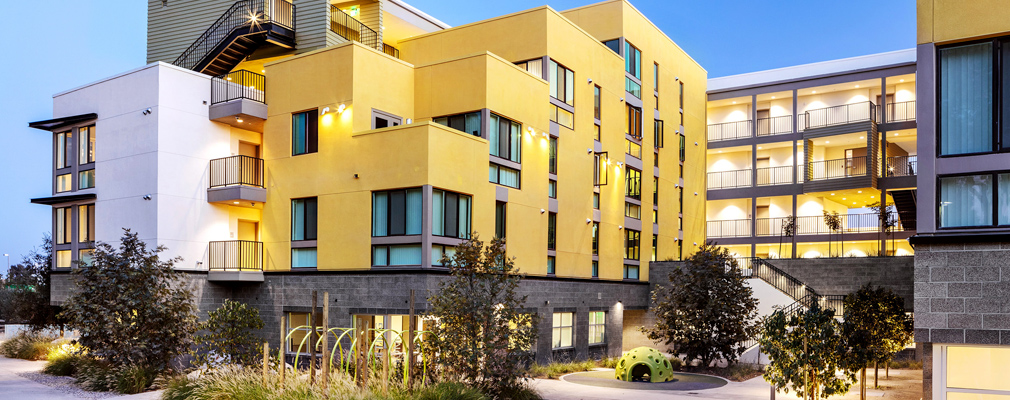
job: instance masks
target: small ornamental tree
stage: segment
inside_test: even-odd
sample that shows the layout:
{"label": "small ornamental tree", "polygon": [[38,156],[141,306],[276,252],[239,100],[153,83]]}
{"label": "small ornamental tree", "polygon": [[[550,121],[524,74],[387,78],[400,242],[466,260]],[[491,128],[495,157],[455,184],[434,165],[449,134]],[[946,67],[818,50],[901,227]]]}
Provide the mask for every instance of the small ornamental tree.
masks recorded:
{"label": "small ornamental tree", "polygon": [[[763,376],[766,381],[787,393],[791,390],[804,399],[825,399],[833,395],[844,395],[851,386],[854,375],[846,369],[841,351],[843,343],[839,333],[840,329],[839,324],[834,317],[835,311],[830,309],[822,309],[816,300],[808,310],[788,315],[779,309],[765,319],[759,343],[763,352],[768,355],[770,361]],[[845,375],[840,377],[835,373],[839,370],[845,371]]]}
{"label": "small ornamental tree", "polygon": [[[837,211],[831,213],[824,209],[823,213],[823,217],[825,224],[829,230],[828,238],[829,244],[829,257],[832,256],[832,246],[831,237],[832,233],[839,232],[842,227],[841,217]],[[841,250],[842,254],[839,256],[844,256],[844,240],[839,240],[841,244]]]}
{"label": "small ornamental tree", "polygon": [[878,386],[878,367],[880,363],[886,363],[911,342],[913,334],[913,319],[905,312],[903,299],[888,289],[867,284],[857,291],[846,296],[844,303],[844,320],[842,330],[847,349],[846,358],[849,364],[848,369],[861,372],[861,397],[865,398],[865,390],[866,368],[872,365],[874,369],[874,387]]}
{"label": "small ornamental tree", "polygon": [[5,281],[5,286],[9,303],[4,317],[13,322],[25,323],[34,331],[62,326],[63,321],[58,317],[60,308],[50,305],[51,277],[53,246],[50,235],[44,235],[42,246],[33,249],[29,254],[23,256],[21,263],[11,266]]}
{"label": "small ornamental tree", "polygon": [[429,299],[432,328],[425,338],[435,365],[443,379],[462,381],[494,396],[507,398],[525,384],[525,369],[533,360],[532,348],[537,335],[537,315],[521,311],[527,298],[516,293],[522,278],[514,264],[514,259],[506,258],[504,239],[495,239],[486,246],[474,233],[473,238],[458,245],[452,258],[443,255],[442,264],[450,267],[451,277],[440,283],[439,288]]}
{"label": "small ornamental tree", "polygon": [[263,329],[264,325],[257,309],[236,301],[225,299],[224,303],[217,309],[208,312],[208,319],[200,323],[198,327],[200,333],[195,336],[193,354],[196,365],[213,367],[225,364],[235,364],[247,366],[254,366],[262,361],[262,341],[252,331]]}
{"label": "small ornamental tree", "polygon": [[[874,213],[877,217],[879,226],[878,233],[878,243],[880,238],[881,233],[883,233],[885,239],[889,238],[892,230],[896,225],[896,217],[889,207],[885,203],[879,202],[875,202],[868,206]],[[878,252],[880,256],[885,256],[887,252],[886,246]]]}
{"label": "small ornamental tree", "polygon": [[668,285],[657,287],[651,296],[657,320],[655,327],[643,329],[649,339],[666,344],[674,356],[685,355],[688,363],[698,359],[704,367],[710,366],[713,361],[724,359],[730,364],[735,363],[746,349],[742,343],[755,336],[758,331],[757,316],[757,302],[750,287],[746,284],[737,267],[736,261],[726,249],[705,243],[679,267],[673,270],[668,277]]}
{"label": "small ornamental tree", "polygon": [[80,332],[79,343],[88,349],[89,354],[117,366],[133,366],[157,371],[165,368],[171,359],[187,350],[196,325],[196,309],[192,292],[185,288],[182,273],[173,271],[171,266],[180,259],[161,260],[157,254],[165,250],[161,246],[153,250],[126,228],[118,250],[107,243],[98,243],[94,252],[92,265],[75,269],[76,290],[65,303],[63,314],[68,320],[68,326]]}

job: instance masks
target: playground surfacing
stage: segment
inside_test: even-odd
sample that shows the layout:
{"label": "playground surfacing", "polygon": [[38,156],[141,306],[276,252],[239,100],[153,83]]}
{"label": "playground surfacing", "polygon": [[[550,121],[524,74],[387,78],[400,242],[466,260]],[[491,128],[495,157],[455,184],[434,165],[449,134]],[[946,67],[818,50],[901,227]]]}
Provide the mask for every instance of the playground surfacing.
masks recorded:
{"label": "playground surfacing", "polygon": [[614,370],[610,369],[605,370],[601,369],[592,371],[569,374],[559,378],[566,382],[582,385],[617,389],[683,391],[702,390],[716,388],[726,385],[727,381],[721,378],[711,376],[683,373],[673,373],[673,380],[665,382],[628,382],[616,379]]}

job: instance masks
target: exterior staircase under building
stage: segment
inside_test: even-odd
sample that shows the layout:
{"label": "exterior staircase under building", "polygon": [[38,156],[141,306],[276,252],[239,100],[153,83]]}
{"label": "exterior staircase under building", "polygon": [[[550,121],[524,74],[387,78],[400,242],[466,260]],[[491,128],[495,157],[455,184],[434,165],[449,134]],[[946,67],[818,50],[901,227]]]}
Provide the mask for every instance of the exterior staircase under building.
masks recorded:
{"label": "exterior staircase under building", "polygon": [[912,231],[916,230],[916,222],[915,218],[917,206],[917,192],[914,188],[910,190],[897,190],[888,192],[891,196],[903,229]]}

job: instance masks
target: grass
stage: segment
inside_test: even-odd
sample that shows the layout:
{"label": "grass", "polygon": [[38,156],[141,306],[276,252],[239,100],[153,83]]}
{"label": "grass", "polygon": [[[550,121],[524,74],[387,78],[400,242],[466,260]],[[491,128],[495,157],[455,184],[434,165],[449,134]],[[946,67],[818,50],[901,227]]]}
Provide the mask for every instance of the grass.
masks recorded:
{"label": "grass", "polygon": [[[399,385],[391,385],[386,394],[373,380],[368,388],[360,389],[349,376],[338,371],[331,373],[327,390],[321,388],[321,378],[317,377],[315,385],[310,385],[307,374],[301,373],[287,376],[282,386],[278,374],[268,374],[264,385],[262,371],[251,368],[229,367],[206,374],[199,378],[194,379],[183,376],[174,378],[167,383],[162,400],[264,400],[269,399],[286,400],[291,399],[308,400],[323,399],[374,400],[491,400],[491,398],[474,389],[458,383],[443,383],[422,387],[410,392]],[[510,393],[507,398],[520,400],[541,398],[531,389],[527,388],[517,393]]]}
{"label": "grass", "polygon": [[10,339],[0,343],[0,354],[10,358],[15,358],[27,360],[45,360],[51,349],[56,346],[52,342],[58,337],[40,332],[22,331]]}
{"label": "grass", "polygon": [[586,361],[561,363],[555,362],[545,365],[534,364],[528,369],[529,374],[534,377],[552,379],[556,379],[563,375],[575,372],[589,371],[599,366],[598,361],[588,360]]}
{"label": "grass", "polygon": [[52,347],[47,354],[47,364],[43,367],[42,372],[48,374],[58,376],[74,376],[77,372],[80,364],[84,355],[83,349],[77,343],[64,343]]}
{"label": "grass", "polygon": [[901,360],[897,361],[890,361],[890,369],[916,369],[921,370],[923,366],[922,361],[910,360]]}

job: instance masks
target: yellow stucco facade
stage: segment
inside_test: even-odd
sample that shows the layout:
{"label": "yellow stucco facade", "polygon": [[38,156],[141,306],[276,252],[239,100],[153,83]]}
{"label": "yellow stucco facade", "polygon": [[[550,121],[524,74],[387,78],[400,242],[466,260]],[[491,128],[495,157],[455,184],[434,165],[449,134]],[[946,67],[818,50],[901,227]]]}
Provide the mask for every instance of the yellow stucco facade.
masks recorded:
{"label": "yellow stucco facade", "polygon": [[[626,222],[625,172],[629,165],[641,165],[641,227],[639,280],[648,280],[648,263],[652,258],[652,236],[658,235],[657,260],[689,256],[705,240],[705,71],[627,2],[619,0],[558,12],[546,6],[398,41],[400,60],[354,42],[342,44],[265,64],[268,117],[263,128],[261,156],[265,162],[267,200],[262,207],[259,238],[264,244],[264,270],[277,272],[291,269],[291,199],[314,197],[318,198],[317,270],[363,270],[372,269],[372,192],[426,186],[472,196],[472,230],[488,241],[495,233],[495,205],[507,190],[507,252],[525,274],[547,276],[548,210],[556,209],[555,277],[590,278],[592,274],[592,220],[599,221],[598,279],[621,280],[624,275]],[[483,110],[521,123],[521,176],[519,189],[489,183],[489,141],[433,122],[433,118]],[[626,151],[625,59],[600,42],[622,37],[641,50],[642,159],[633,161]],[[546,56],[574,72],[574,130],[550,121],[550,83],[514,64]],[[318,152],[292,156],[292,113],[328,108],[332,111],[318,117]],[[608,184],[599,186],[599,210],[594,210],[594,153],[607,152],[610,160]],[[558,138],[556,203],[549,197],[549,134]],[[372,115],[376,111],[401,117],[403,125],[372,130]],[[600,141],[594,141],[594,84],[601,87]],[[654,152],[653,119],[665,120],[665,145]],[[653,176],[659,179],[657,224],[653,224]],[[678,131],[686,134],[684,162],[680,163]],[[658,108],[653,66],[658,65]],[[678,189],[683,188],[683,215],[678,199]],[[682,83],[684,104],[678,98]]]}
{"label": "yellow stucco facade", "polygon": [[1002,35],[1010,32],[1010,25],[1006,22],[1010,17],[1010,10],[1007,6],[1007,2],[1000,0],[974,0],[970,1],[956,0],[917,0],[917,44],[934,43],[941,44],[966,40]]}

